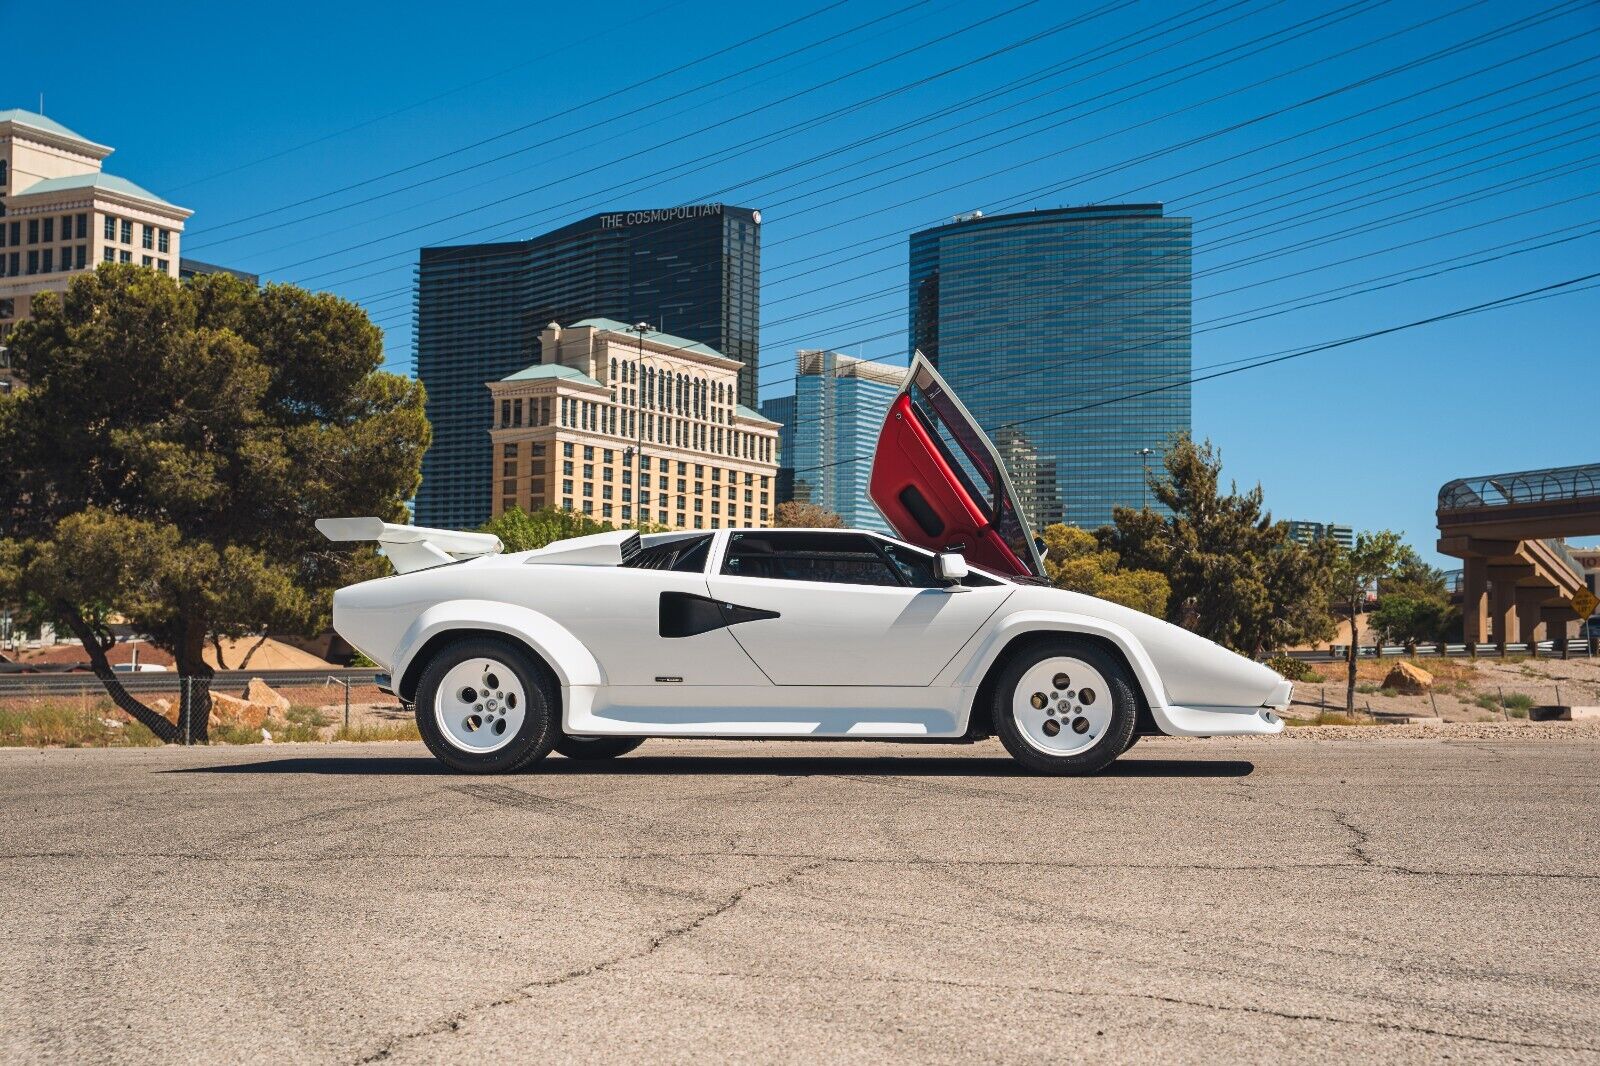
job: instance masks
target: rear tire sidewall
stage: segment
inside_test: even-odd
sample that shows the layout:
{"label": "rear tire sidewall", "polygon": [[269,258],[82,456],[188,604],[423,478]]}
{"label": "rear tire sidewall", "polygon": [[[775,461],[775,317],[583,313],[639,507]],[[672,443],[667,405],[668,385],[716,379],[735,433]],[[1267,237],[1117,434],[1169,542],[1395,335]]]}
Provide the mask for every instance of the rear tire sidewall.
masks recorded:
{"label": "rear tire sidewall", "polygon": [[[419,733],[432,755],[458,772],[488,774],[515,772],[548,754],[558,734],[559,691],[547,669],[520,646],[509,640],[490,638],[471,638],[452,643],[433,655],[421,673],[415,696],[415,715]],[[510,669],[520,682],[525,701],[521,726],[511,740],[492,752],[474,753],[457,746],[444,735],[436,718],[436,703],[440,684],[452,668],[471,658],[490,658]]]}
{"label": "rear tire sidewall", "polygon": [[[995,687],[992,715],[996,735],[1017,762],[1035,772],[1057,775],[1086,775],[1096,773],[1108,766],[1132,744],[1137,720],[1137,701],[1130,672],[1120,657],[1089,641],[1067,637],[1036,642],[1014,654],[1003,669]],[[1108,690],[1104,697],[1110,709],[1109,725],[1090,748],[1071,754],[1048,754],[1024,736],[1013,710],[1019,684],[1035,666],[1052,659],[1073,659],[1085,664],[1103,678]]]}

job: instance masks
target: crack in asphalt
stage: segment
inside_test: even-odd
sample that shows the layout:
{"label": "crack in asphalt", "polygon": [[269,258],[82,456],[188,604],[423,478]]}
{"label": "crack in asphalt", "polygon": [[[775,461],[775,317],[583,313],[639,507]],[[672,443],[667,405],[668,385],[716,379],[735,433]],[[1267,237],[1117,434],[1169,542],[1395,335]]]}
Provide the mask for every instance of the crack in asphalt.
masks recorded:
{"label": "crack in asphalt", "polygon": [[1600,874],[1555,871],[1495,871],[1449,870],[1402,866],[1378,861],[1219,864],[1191,862],[1179,863],[973,859],[920,856],[913,858],[872,858],[811,853],[722,850],[541,854],[501,852],[388,852],[382,851],[284,855],[272,853],[252,855],[170,851],[107,851],[39,850],[0,853],[0,862],[63,859],[119,859],[186,860],[226,863],[266,862],[283,864],[372,861],[436,861],[440,859],[529,863],[546,862],[676,861],[686,859],[743,859],[809,861],[832,864],[873,866],[916,865],[991,868],[1034,868],[1052,870],[1127,870],[1216,872],[1287,872],[1311,870],[1371,871],[1417,877],[1479,879],[1596,881]]}
{"label": "crack in asphalt", "polygon": [[625,964],[650,957],[669,944],[690,936],[714,919],[735,909],[753,892],[760,889],[781,887],[826,864],[826,860],[815,860],[792,868],[774,877],[742,885],[720,903],[686,921],[678,923],[650,936],[642,947],[549,977],[521,985],[511,993],[490,1001],[461,1009],[422,1029],[391,1038],[376,1050],[356,1060],[360,1064],[386,1060],[407,1044],[432,1036],[458,1032],[473,1016],[501,1007],[526,1001],[538,992],[601,974]]}
{"label": "crack in asphalt", "polygon": [[1103,998],[1146,1001],[1213,1011],[1254,1014],[1289,1021],[1315,1022],[1371,1028],[1509,1047],[1582,1052],[1600,1052],[1600,1045],[1573,1045],[1487,1036],[1381,1019],[1365,1019],[1295,1012],[1245,1004],[1222,1004],[1161,994],[1066,988],[1048,985],[964,981],[948,978],[895,976],[837,972],[824,976],[805,974],[783,974],[760,971],[718,971],[666,970],[661,973],[681,976],[765,980],[790,983],[804,981],[853,981],[867,983],[929,985],[990,992],[997,991],[1065,996],[1076,998]]}

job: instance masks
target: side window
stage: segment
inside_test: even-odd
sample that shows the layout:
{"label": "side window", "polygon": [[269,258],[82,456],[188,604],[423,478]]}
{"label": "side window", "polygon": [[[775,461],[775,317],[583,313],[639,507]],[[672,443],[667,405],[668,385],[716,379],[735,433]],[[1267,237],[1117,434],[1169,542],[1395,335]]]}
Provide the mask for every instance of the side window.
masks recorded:
{"label": "side window", "polygon": [[907,583],[878,550],[873,538],[851,533],[761,531],[730,534],[722,571],[726,575],[769,579],[877,586],[903,586]]}
{"label": "side window", "polygon": [[933,557],[901,544],[889,542],[879,542],[879,546],[892,565],[900,574],[905,584],[919,588],[934,588],[945,584],[936,577]]}

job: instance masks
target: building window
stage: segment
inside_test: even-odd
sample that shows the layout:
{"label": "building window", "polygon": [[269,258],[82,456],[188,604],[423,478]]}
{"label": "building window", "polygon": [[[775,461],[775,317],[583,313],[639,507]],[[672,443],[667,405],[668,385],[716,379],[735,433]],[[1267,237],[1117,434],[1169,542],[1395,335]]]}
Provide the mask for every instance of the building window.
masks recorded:
{"label": "building window", "polygon": [[84,269],[86,266],[88,249],[88,245],[79,245],[76,250],[75,265],[76,269]]}
{"label": "building window", "polygon": [[141,247],[145,249],[152,249],[154,246],[154,228],[146,224],[141,226]]}
{"label": "building window", "polygon": [[103,232],[104,239],[109,241],[115,239],[116,235],[116,226],[117,220],[112,216],[108,215],[104,217]]}
{"label": "building window", "polygon": [[153,265],[153,261],[152,256],[141,256],[141,265],[145,267],[149,267]]}
{"label": "building window", "polygon": [[39,243],[39,219],[30,219],[27,224],[28,230],[28,243],[33,244]]}
{"label": "building window", "polygon": [[133,225],[131,221],[124,219],[120,221],[120,242],[124,244],[132,244],[133,236]]}
{"label": "building window", "polygon": [[54,260],[54,249],[43,249],[42,258],[42,273],[52,273],[55,267]]}
{"label": "building window", "polygon": [[116,250],[113,248],[108,246],[103,249],[103,260],[106,262],[114,262],[116,259]]}
{"label": "building window", "polygon": [[43,232],[42,242],[47,243],[54,240],[54,217],[47,217],[42,220]]}
{"label": "building window", "polygon": [[162,229],[158,231],[158,250],[163,253],[170,252],[170,236],[169,231]]}
{"label": "building window", "polygon": [[9,165],[8,160],[0,159],[0,186],[4,186],[8,185],[8,176]]}
{"label": "building window", "polygon": [[163,272],[169,272],[169,260],[163,259],[156,259],[156,267]]}
{"label": "building window", "polygon": [[516,458],[518,447],[516,443],[507,443],[503,445],[502,453],[504,458]]}
{"label": "building window", "polygon": [[88,233],[89,215],[86,213],[80,213],[76,215],[76,239],[83,240],[88,238]]}
{"label": "building window", "polygon": [[31,275],[38,272],[38,260],[39,254],[37,250],[30,250],[27,254],[27,273]]}
{"label": "building window", "polygon": [[574,455],[574,445],[569,442],[563,444],[563,456],[567,458],[572,458]]}
{"label": "building window", "polygon": [[132,254],[130,250],[123,249],[119,251],[119,260],[121,263],[130,264],[132,261]]}

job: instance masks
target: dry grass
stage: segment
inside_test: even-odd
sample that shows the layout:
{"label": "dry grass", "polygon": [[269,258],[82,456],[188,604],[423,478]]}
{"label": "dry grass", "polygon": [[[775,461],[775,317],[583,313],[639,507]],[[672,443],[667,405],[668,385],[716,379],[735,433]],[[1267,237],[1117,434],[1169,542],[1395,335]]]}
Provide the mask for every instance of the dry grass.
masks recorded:
{"label": "dry grass", "polygon": [[334,731],[330,739],[337,741],[370,742],[393,741],[413,741],[421,739],[413,718],[402,722],[374,724],[370,723],[354,725],[348,728],[342,727]]}
{"label": "dry grass", "polygon": [[[89,747],[156,746],[161,743],[146,727],[132,720],[106,698],[73,700],[57,698],[15,698],[0,705],[0,747]],[[273,742],[384,741],[420,739],[413,720],[373,724],[357,724],[348,730],[332,728],[332,719],[315,705],[293,704],[284,719],[269,719],[265,727]],[[223,722],[208,731],[211,744],[246,745],[263,743],[262,728]]]}

